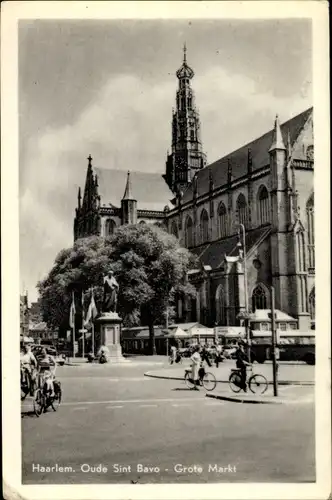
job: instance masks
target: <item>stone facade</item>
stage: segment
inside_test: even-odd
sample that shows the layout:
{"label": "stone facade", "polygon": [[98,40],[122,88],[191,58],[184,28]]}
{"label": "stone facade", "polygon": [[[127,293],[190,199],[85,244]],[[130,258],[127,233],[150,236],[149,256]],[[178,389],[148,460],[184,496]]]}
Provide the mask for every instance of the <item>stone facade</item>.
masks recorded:
{"label": "stone facade", "polygon": [[[207,326],[239,324],[238,313],[247,310],[270,308],[270,285],[275,287],[276,307],[297,319],[300,329],[307,330],[314,322],[315,310],[314,201],[313,185],[314,165],[313,109],[309,109],[280,125],[278,116],[272,129],[257,139],[207,166],[200,133],[200,123],[190,82],[195,74],[188,65],[185,50],[183,63],[177,74],[179,84],[176,96],[176,108],[173,112],[171,153],[167,155],[166,170],[162,187],[159,177],[142,178],[153,174],[128,173],[124,195],[119,206],[114,206],[108,194],[100,196],[100,190],[115,183],[115,170],[107,179],[106,170],[98,169],[93,173],[90,156],[83,201],[79,190],[74,229],[74,238],[96,234],[103,236],[111,234],[117,226],[128,223],[145,222],[160,223],[198,258],[197,268],[190,271],[189,279],[197,289],[196,301],[180,298],[178,305],[178,321],[199,321]],[[152,192],[159,203],[158,207],[148,199]],[[142,188],[139,194],[139,178]]]}

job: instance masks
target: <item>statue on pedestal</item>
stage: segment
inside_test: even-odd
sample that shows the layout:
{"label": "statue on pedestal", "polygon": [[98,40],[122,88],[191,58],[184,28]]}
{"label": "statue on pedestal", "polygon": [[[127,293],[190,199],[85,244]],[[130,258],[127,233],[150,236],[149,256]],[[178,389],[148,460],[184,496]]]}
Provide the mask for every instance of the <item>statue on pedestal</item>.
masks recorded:
{"label": "statue on pedestal", "polygon": [[113,271],[109,271],[107,275],[105,275],[103,279],[104,287],[103,303],[103,307],[102,312],[116,312],[118,294],[119,290],[119,285],[114,276]]}

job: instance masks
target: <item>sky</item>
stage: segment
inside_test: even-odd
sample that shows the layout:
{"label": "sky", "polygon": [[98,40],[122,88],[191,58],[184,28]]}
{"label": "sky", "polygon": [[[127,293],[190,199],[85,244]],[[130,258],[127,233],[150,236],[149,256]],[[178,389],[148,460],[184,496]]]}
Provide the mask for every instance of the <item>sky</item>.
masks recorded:
{"label": "sky", "polygon": [[271,129],[276,113],[282,122],[312,106],[312,50],[311,25],[309,20],[228,20],[180,21],[174,20],[97,20],[19,21],[19,74],[20,262],[20,287],[29,291],[29,301],[37,299],[36,283],[47,275],[59,250],[73,244],[73,223],[78,186],[84,187],[88,154],[92,155],[96,167],[164,173],[167,150],[171,145],[171,117],[177,86],[176,70],[181,66],[183,43],[187,44],[187,62],[196,71],[192,83],[201,120],[203,148],[210,163]]}

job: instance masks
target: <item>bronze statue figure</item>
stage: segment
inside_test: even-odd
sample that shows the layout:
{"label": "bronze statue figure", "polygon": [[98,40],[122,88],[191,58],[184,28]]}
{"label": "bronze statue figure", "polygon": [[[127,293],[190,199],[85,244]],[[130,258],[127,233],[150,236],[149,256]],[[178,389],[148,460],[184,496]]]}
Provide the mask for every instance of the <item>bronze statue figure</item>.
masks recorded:
{"label": "bronze statue figure", "polygon": [[119,290],[119,285],[114,276],[113,271],[109,271],[107,275],[105,275],[103,280],[104,284],[103,308],[103,312],[116,312],[118,292]]}

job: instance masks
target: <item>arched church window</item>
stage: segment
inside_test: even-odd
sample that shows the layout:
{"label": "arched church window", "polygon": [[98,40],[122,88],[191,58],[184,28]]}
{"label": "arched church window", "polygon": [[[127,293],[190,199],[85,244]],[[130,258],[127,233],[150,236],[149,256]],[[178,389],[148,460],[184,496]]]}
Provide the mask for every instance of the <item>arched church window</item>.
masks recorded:
{"label": "arched church window", "polygon": [[218,236],[219,238],[223,237],[227,235],[227,211],[225,206],[223,202],[221,202],[218,207],[218,212],[217,210],[218,217],[217,222],[218,232]]}
{"label": "arched church window", "polygon": [[190,133],[190,137],[191,141],[194,141],[195,139],[195,134],[194,130],[191,130]]}
{"label": "arched church window", "polygon": [[224,291],[221,285],[217,288],[216,297],[216,321],[218,325],[226,325],[227,323],[226,306],[226,299]]}
{"label": "arched church window", "polygon": [[264,289],[261,285],[257,285],[253,291],[252,296],[252,311],[255,312],[257,308],[258,309],[266,309],[267,307],[267,299],[266,294]]}
{"label": "arched church window", "polygon": [[314,286],[309,295],[308,305],[309,307],[309,312],[311,319],[311,320],[315,320],[315,288]]}
{"label": "arched church window", "polygon": [[237,208],[238,218],[239,224],[243,224],[245,227],[247,224],[247,204],[245,196],[241,193],[238,197],[237,202]]}
{"label": "arched church window", "polygon": [[264,185],[259,189],[258,196],[258,219],[259,225],[262,225],[268,223],[270,219],[269,214],[269,198],[267,189]]}
{"label": "arched church window", "polygon": [[308,264],[309,270],[315,270],[315,245],[314,222],[314,198],[315,197],[311,196],[307,203],[306,209],[307,213],[307,223],[308,245]]}
{"label": "arched church window", "polygon": [[178,238],[178,230],[177,223],[174,221],[173,220],[171,227],[171,234]]}
{"label": "arched church window", "polygon": [[305,259],[305,255],[304,236],[303,231],[299,231],[296,233],[297,253],[297,258],[298,268],[299,272],[302,272],[306,270]]}
{"label": "arched church window", "polygon": [[192,97],[189,97],[188,100],[188,108],[191,109],[192,107]]}
{"label": "arched church window", "polygon": [[112,219],[107,219],[105,225],[105,237],[111,236],[114,232],[116,228],[116,224],[114,220]]}
{"label": "arched church window", "polygon": [[185,247],[188,248],[192,247],[193,245],[193,225],[192,220],[190,216],[188,216],[186,220],[185,229]]}
{"label": "arched church window", "polygon": [[209,219],[207,211],[204,209],[203,209],[201,214],[200,221],[200,229],[201,243],[204,243],[208,241],[209,239]]}

